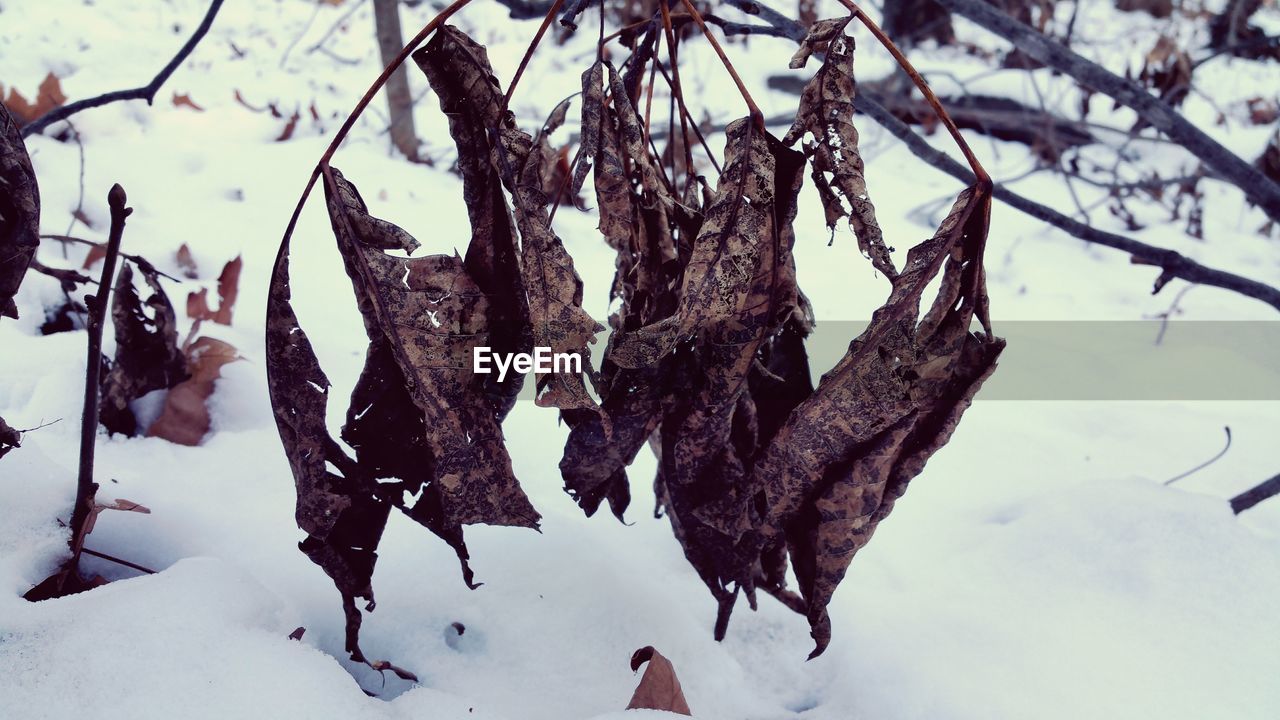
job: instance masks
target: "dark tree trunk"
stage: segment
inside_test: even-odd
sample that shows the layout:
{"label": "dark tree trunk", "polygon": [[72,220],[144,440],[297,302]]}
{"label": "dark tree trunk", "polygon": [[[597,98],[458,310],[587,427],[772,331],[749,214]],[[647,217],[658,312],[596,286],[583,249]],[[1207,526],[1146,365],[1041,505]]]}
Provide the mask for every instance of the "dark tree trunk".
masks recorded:
{"label": "dark tree trunk", "polygon": [[[404,67],[400,67],[392,74],[386,85],[390,123],[389,131],[392,142],[397,149],[411,160],[419,160],[419,142],[416,133],[413,116],[413,101]],[[403,40],[400,22],[398,0],[373,0],[375,27],[381,58],[384,65],[390,64],[403,47]]]}

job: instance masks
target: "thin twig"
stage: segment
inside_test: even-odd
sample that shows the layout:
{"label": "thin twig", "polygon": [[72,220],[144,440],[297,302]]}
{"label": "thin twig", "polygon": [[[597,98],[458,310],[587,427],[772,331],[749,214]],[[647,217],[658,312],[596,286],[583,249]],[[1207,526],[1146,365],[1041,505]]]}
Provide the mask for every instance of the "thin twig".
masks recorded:
{"label": "thin twig", "polygon": [[82,553],[105,560],[149,574],[157,574],[157,571],[148,568],[132,562],[87,548],[82,548]]}
{"label": "thin twig", "polygon": [[[668,6],[669,0],[658,0],[663,22],[663,30],[665,34],[670,64],[672,69],[671,87],[673,96],[673,106],[676,97],[683,98],[683,93],[680,80],[676,40]],[[685,116],[681,114],[679,118],[686,163],[685,171],[686,177],[686,189],[693,172],[692,153]],[[672,151],[672,185],[679,180],[675,167],[676,159]],[[655,55],[654,62],[658,60]]]}
{"label": "thin twig", "polygon": [[312,13],[300,32],[294,38],[286,48],[280,59],[278,67],[282,69],[285,67],[289,56],[294,48],[307,33],[318,16],[322,6],[322,0],[314,0]]}
{"label": "thin twig", "polygon": [[869,16],[855,3],[850,0],[839,0],[876,38],[891,54],[899,65],[915,84],[961,150],[980,184],[990,184],[990,178],[979,162],[952,119],[927,83],[897,46]]}
{"label": "thin twig", "polygon": [[[1160,267],[1164,279],[1178,278],[1193,283],[1223,288],[1265,302],[1280,311],[1280,290],[1257,281],[1202,265],[1175,251],[1154,246],[1082,223],[1051,208],[1020,195],[997,183],[992,190],[995,198],[1031,216],[1087,242],[1127,252],[1135,263]],[[971,171],[915,133],[868,93],[860,93],[854,100],[855,108],[869,116],[902,142],[912,154],[934,167],[965,182],[974,182],[974,176]]]}
{"label": "thin twig", "polygon": [[359,10],[360,10],[365,0],[354,0],[350,3],[348,8],[329,28],[306,52],[310,54],[315,52],[324,50],[324,45],[335,32],[346,23],[347,20]]}
{"label": "thin twig", "polygon": [[[144,268],[149,272],[153,271],[158,275],[174,282],[183,282],[181,280],[156,269],[152,263],[145,258],[139,255],[121,252],[120,256],[140,267]],[[55,234],[40,234],[40,239],[49,239],[64,243],[72,243],[95,247],[102,247],[102,243],[74,236]]]}
{"label": "thin twig", "polygon": [[[699,12],[690,0],[681,0],[688,12],[714,50],[737,87],[748,107],[751,118],[759,130],[765,130],[763,114],[751,95],[721,46],[709,29]],[[673,76],[677,71],[673,66]]]}
{"label": "thin twig", "polygon": [[1165,481],[1163,485],[1168,486],[1197,472],[1211,465],[1220,459],[1227,453],[1231,446],[1232,442],[1232,434],[1229,426],[1224,426],[1226,439],[1225,446],[1216,454],[1207,460],[1188,470]]}
{"label": "thin twig", "polygon": [[552,21],[556,13],[562,5],[564,0],[554,0],[532,40],[528,46],[521,60],[503,99],[502,110],[509,108],[511,98],[531,59]]}
{"label": "thin twig", "polygon": [[111,223],[106,255],[97,293],[89,299],[87,362],[76,499],[70,522],[70,542],[71,556],[66,565],[65,578],[78,572],[79,557],[83,546],[85,525],[93,511],[98,484],[93,481],[94,458],[99,419],[99,412],[102,338],[107,315],[107,310],[126,219],[133,210],[126,207],[127,197],[122,187],[116,183],[107,194]]}
{"label": "thin twig", "polygon": [[149,105],[153,104],[156,93],[178,67],[191,53],[202,38],[206,35],[224,0],[212,0],[209,9],[193,34],[164,68],[147,85],[131,89],[110,92],[94,97],[74,102],[54,109],[22,127],[21,136],[27,137],[42,130],[53,123],[63,120],[79,112],[118,101],[142,99]]}

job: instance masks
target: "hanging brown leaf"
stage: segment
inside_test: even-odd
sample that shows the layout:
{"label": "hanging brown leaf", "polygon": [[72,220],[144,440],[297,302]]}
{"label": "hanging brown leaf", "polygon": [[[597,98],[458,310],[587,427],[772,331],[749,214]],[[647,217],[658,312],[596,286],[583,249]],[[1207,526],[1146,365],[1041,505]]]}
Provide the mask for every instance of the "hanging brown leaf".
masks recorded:
{"label": "hanging brown leaf", "polygon": [[864,164],[858,150],[859,136],[852,122],[854,96],[856,87],[853,71],[854,40],[843,33],[851,17],[818,21],[812,26],[791,62],[791,68],[803,67],[817,44],[827,43],[826,59],[804,89],[795,121],[783,139],[784,145],[793,145],[807,134],[813,137],[803,146],[812,163],[812,177],[825,210],[828,227],[833,229],[840,218],[847,217],[856,237],[860,250],[871,259],[874,267],[891,280],[896,274],[889,248],[885,244],[866,185]]}
{"label": "hanging brown leaf", "polygon": [[[580,369],[590,365],[587,345],[595,343],[595,334],[604,329],[582,309],[583,292],[582,283],[562,242],[550,228],[547,207],[550,202],[540,189],[539,164],[535,155],[530,152],[518,177],[507,177],[515,203],[516,223],[521,236],[522,275],[528,299],[529,319],[535,347],[548,348],[554,357],[577,357]],[[582,372],[566,372],[539,373],[537,379],[538,405],[568,409],[596,408],[596,404],[587,391]],[[497,151],[502,154],[504,145],[515,145],[519,140],[499,144]],[[500,162],[518,160],[513,157],[499,157]]]}
{"label": "hanging brown leaf", "polygon": [[[475,119],[479,128],[491,129],[484,141],[491,149],[491,160],[514,200],[516,225],[521,237],[520,271],[526,299],[518,306],[527,312],[532,347],[548,348],[553,355],[576,355],[582,368],[587,346],[601,327],[581,308],[583,286],[561,241],[549,227],[547,208],[549,201],[541,189],[540,162],[532,151],[540,142],[517,128],[510,113],[502,108],[503,97],[483,49],[448,25],[437,36],[441,43],[429,43],[416,57],[434,86],[439,85],[443,109],[447,100],[454,109],[461,104],[463,113]],[[538,375],[538,404],[563,408],[595,407],[580,373],[558,372]],[[475,127],[460,135],[455,133],[461,159],[465,139],[479,144]],[[460,82],[468,92],[460,97],[450,86]],[[492,204],[506,204],[499,192]],[[445,50],[453,51],[447,57],[440,53]],[[553,112],[551,124],[558,122]]]}
{"label": "hanging brown leaf", "polygon": [[[933,453],[945,443],[984,380],[991,374],[1005,342],[990,335],[982,257],[988,228],[991,197],[988,186],[965,189],[934,236],[910,251],[904,272],[894,279],[890,297],[839,364],[825,376],[812,395],[796,409],[761,456],[754,472],[755,483],[763,492],[767,515],[761,526],[765,555],[785,543],[791,557],[816,643],[812,658],[823,651],[831,638],[826,606],[854,556]],[[921,293],[942,270],[941,288],[928,314],[917,320]],[[970,321],[977,316],[986,333],[969,332]]]}
{"label": "hanging brown leaf", "polygon": [[357,191],[335,168],[324,176],[331,221],[367,325],[375,325],[385,336],[390,352],[406,378],[412,399],[421,412],[446,515],[461,525],[475,523],[537,527],[538,517],[516,481],[497,418],[483,396],[480,376],[472,371],[473,348],[487,344],[488,299],[468,275],[461,257],[442,255],[408,258],[389,256],[384,250],[411,250],[419,244],[402,229],[369,215]]}
{"label": "hanging brown leaf", "polygon": [[207,402],[214,392],[215,382],[221,375],[221,368],[228,363],[241,359],[235,347],[225,342],[207,337],[199,337],[186,350],[187,366],[191,377],[169,389],[160,415],[148,430],[147,437],[159,437],[175,443],[190,446],[198,446],[209,431],[211,423]]}
{"label": "hanging brown leaf", "polygon": [[8,110],[0,106],[0,316],[17,319],[18,313],[13,299],[19,288],[39,243],[40,204],[38,187],[32,166],[18,127]]}
{"label": "hanging brown leaf", "polygon": [[685,270],[678,310],[680,335],[697,332],[682,344],[672,400],[665,405],[661,427],[661,466],[657,492],[687,557],[720,604],[715,637],[723,637],[736,592],[744,589],[753,605],[756,557],[751,533],[760,521],[747,480],[759,440],[759,420],[754,397],[748,392],[750,375],[758,366],[761,349],[800,308],[791,249],[794,242],[793,222],[805,159],[745,119],[728,126],[724,171]]}
{"label": "hanging brown leaf", "polygon": [[[492,74],[485,49],[456,28],[446,25],[439,29],[429,42],[412,56],[426,76],[449,123],[450,132],[458,151],[457,165],[463,180],[463,198],[473,233],[464,260],[465,270],[488,299],[489,346],[494,354],[530,353],[533,345],[526,292],[523,285],[515,231],[494,160],[491,141],[501,128],[514,129],[514,118],[502,109],[503,92]],[[502,381],[495,372],[484,376],[485,393],[501,418],[509,412],[524,382],[523,374],[511,373]]]}
{"label": "hanging brown leaf", "polygon": [[345,454],[328,434],[325,418],[330,382],[320,367],[309,339],[300,325],[290,303],[289,242],[287,235],[278,252],[269,290],[266,359],[269,393],[280,436],[294,476],[297,496],[296,523],[308,535],[299,548],[328,574],[341,594],[346,624],[346,649],[357,661],[364,660],[357,641],[362,618],[354,599],[364,597],[370,610],[374,603],[371,579],[377,556],[376,551],[391,505],[371,492],[376,482]]}
{"label": "hanging brown leaf", "polygon": [[[616,253],[616,272],[609,299],[622,301],[620,309],[609,321],[615,331],[610,345],[618,339],[617,331],[634,331],[675,311],[680,270],[675,260],[673,236],[680,231],[658,195],[666,190],[645,185],[646,179],[654,177],[649,157],[630,158],[620,135],[634,133],[626,148],[642,150],[641,121],[612,66],[608,64],[612,101],[605,106],[598,156],[594,165],[594,182],[600,218],[599,230]],[[621,519],[631,498],[626,469],[657,427],[671,363],[668,357],[649,367],[622,368],[612,361],[613,346],[605,354],[597,388],[602,398],[601,411],[569,411],[562,416],[571,430],[560,465],[566,490],[590,517],[607,498],[614,515]]]}
{"label": "hanging brown leaf", "polygon": [[582,95],[581,138],[580,143],[581,159],[574,173],[571,186],[571,194],[576,196],[581,190],[587,176],[590,171],[598,153],[602,128],[604,99],[604,63],[598,59],[581,75]]}
{"label": "hanging brown leaf", "polygon": [[[140,431],[130,403],[153,391],[171,388],[189,377],[186,358],[178,346],[177,323],[173,307],[159,281],[158,273],[148,263],[124,263],[117,276],[116,287],[112,297],[112,318],[116,343],[115,357],[101,384],[100,421],[109,432],[135,436]],[[144,302],[134,286],[134,268],[136,264],[151,292]]]}
{"label": "hanging brown leaf", "polygon": [[655,709],[688,716],[692,715],[684,695],[673,665],[668,659],[651,646],[646,646],[636,651],[631,658],[630,665],[633,672],[638,671],[641,665],[649,663],[626,709]]}

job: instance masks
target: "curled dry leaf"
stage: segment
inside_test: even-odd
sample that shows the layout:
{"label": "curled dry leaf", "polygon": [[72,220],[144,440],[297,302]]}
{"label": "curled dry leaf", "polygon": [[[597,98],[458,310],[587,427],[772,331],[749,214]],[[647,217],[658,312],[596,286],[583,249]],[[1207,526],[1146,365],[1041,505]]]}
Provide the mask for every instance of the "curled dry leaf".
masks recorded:
{"label": "curled dry leaf", "polygon": [[31,163],[17,124],[6,108],[0,106],[0,316],[18,318],[17,308],[13,301],[39,243],[39,227],[40,203],[38,187]]}
{"label": "curled dry leaf", "polygon": [[193,101],[189,94],[173,92],[172,104],[176,107],[186,107],[198,112],[204,112],[204,108]]}
{"label": "curled dry leaf", "polygon": [[[440,96],[442,108],[450,115],[451,131],[455,130],[453,110],[474,121],[476,126],[454,134],[459,150],[461,168],[465,142],[490,149],[490,163],[514,199],[516,228],[520,236],[519,285],[524,291],[523,303],[513,305],[526,312],[531,346],[549,348],[554,355],[573,355],[584,359],[597,331],[603,329],[582,308],[582,283],[566,250],[549,225],[547,208],[549,200],[542,190],[541,164],[533,151],[541,138],[535,139],[517,128],[510,112],[503,109],[503,97],[484,49],[454,28],[446,25],[415,57]],[[594,407],[595,403],[586,390],[582,373],[558,372],[538,376],[538,404],[566,409]],[[485,207],[506,207],[499,188],[491,189],[496,195]],[[554,112],[548,125],[554,126],[560,120]],[[484,169],[476,168],[473,172],[478,176]]]}
{"label": "curled dry leaf", "polygon": [[[672,239],[680,232],[668,209],[673,206],[664,186],[650,184],[658,176],[644,148],[641,121],[612,66],[607,64],[612,102],[606,103],[601,125],[602,132],[593,169],[600,219],[599,230],[616,253],[616,271],[610,299],[622,301],[619,311],[609,320],[615,332],[610,342],[618,341],[617,331],[634,331],[674,312],[680,273]],[[566,490],[589,516],[607,499],[615,516],[621,519],[631,499],[626,469],[659,424],[670,359],[665,357],[650,367],[624,368],[613,362],[613,346],[606,353],[597,386],[602,402],[600,411],[568,411],[563,416],[571,430],[560,466]]]}
{"label": "curled dry leaf", "polygon": [[374,480],[344,453],[328,433],[325,420],[330,382],[320,367],[309,338],[300,325],[290,303],[289,244],[287,235],[278,252],[269,288],[266,357],[268,386],[278,430],[295,479],[297,500],[295,517],[298,525],[308,535],[299,548],[328,574],[341,594],[346,623],[346,650],[359,661],[364,659],[357,642],[361,616],[354,600],[363,596],[372,608],[374,598],[370,580],[377,557],[376,551],[391,505],[373,495]]}
{"label": "curled dry leaf", "polygon": [[587,176],[591,171],[599,150],[602,128],[605,95],[604,90],[604,63],[598,59],[581,75],[582,95],[581,138],[580,143],[581,159],[573,175],[571,186],[571,194],[575,196],[580,192]]}
{"label": "curled dry leaf", "polygon": [[[839,364],[823,378],[815,392],[796,409],[761,456],[753,477],[763,493],[767,515],[760,528],[765,555],[775,555],[784,543],[790,554],[816,642],[814,656],[823,652],[831,637],[826,605],[854,556],[934,452],[946,442],[982,383],[993,371],[1004,342],[990,335],[982,257],[988,228],[991,197],[987,187],[965,189],[933,237],[910,250],[904,271],[894,280],[890,297]],[[942,269],[940,292],[924,318],[917,317],[921,294]],[[986,333],[969,332],[970,321],[977,316]]]}
{"label": "curled dry leaf", "polygon": [[885,244],[867,189],[864,164],[858,150],[859,136],[852,122],[854,96],[856,87],[853,71],[854,40],[843,32],[851,17],[818,21],[812,26],[791,62],[791,68],[804,67],[816,44],[827,43],[827,54],[822,66],[804,88],[797,117],[782,142],[792,146],[807,134],[812,137],[803,147],[812,165],[812,177],[825,210],[828,227],[833,229],[841,218],[848,217],[861,251],[871,259],[874,267],[891,280],[896,274],[889,247]]}
{"label": "curled dry leaf", "polygon": [[411,250],[419,244],[406,232],[388,222],[370,216],[357,191],[337,170],[326,173],[325,187],[332,224],[370,334],[380,332],[409,389],[409,395],[421,413],[445,516],[461,524],[477,523],[537,527],[538,517],[514,477],[498,420],[482,392],[480,376],[472,371],[473,348],[487,344],[488,299],[468,275],[462,258],[445,254],[406,259],[386,254],[387,249]]}
{"label": "curled dry leaf", "polygon": [[[187,305],[187,316],[198,321],[209,321],[228,326],[232,324],[234,306],[238,297],[239,280],[243,267],[243,259],[239,256],[225,264],[219,276],[217,286],[219,298],[217,311],[208,308],[207,289],[203,288],[199,291],[188,294]],[[180,265],[182,261],[180,249],[179,260]],[[194,260],[191,265],[194,269]]]}
{"label": "curled dry leaf", "polygon": [[98,515],[105,510],[112,510],[145,514],[150,514],[151,510],[143,505],[124,499],[117,499],[109,503],[102,503],[95,500],[84,524],[80,539],[77,543],[78,547],[83,545],[83,538],[92,532],[95,526]]}
{"label": "curled dry leaf", "polygon": [[199,337],[186,350],[186,361],[190,377],[174,386],[168,392],[160,415],[148,429],[148,437],[159,437],[175,443],[190,446],[198,446],[209,431],[211,424],[207,401],[213,393],[216,381],[221,375],[221,367],[242,358],[235,347],[223,341],[207,337]]}
{"label": "curled dry leaf", "polygon": [[[464,269],[487,298],[488,344],[494,354],[528,353],[534,346],[528,321],[529,309],[522,278],[516,231],[503,193],[498,170],[494,167],[492,141],[499,128],[514,128],[514,118],[501,110],[503,94],[491,71],[485,50],[456,28],[444,25],[413,58],[424,73],[449,123],[449,130],[459,153],[457,163],[463,182],[463,198],[473,233],[464,258]],[[485,393],[501,418],[509,412],[525,379],[519,373],[511,373],[500,382],[496,373],[484,376]]]}
{"label": "curled dry leaf", "polygon": [[673,665],[668,659],[650,645],[636,651],[631,658],[630,665],[633,672],[638,671],[641,665],[648,664],[642,677],[626,709],[651,709],[691,716],[691,712],[684,695]]}
{"label": "curled dry leaf", "polygon": [[125,263],[117,277],[116,287],[112,297],[112,318],[116,343],[115,355],[101,384],[100,420],[109,432],[133,436],[140,432],[130,403],[153,391],[171,388],[189,378],[187,361],[178,345],[177,323],[173,306],[161,285],[157,271],[145,262],[137,262],[137,267],[151,292],[145,301],[140,298],[134,283],[134,263]]}
{"label": "curled dry leaf", "polygon": [[181,271],[183,276],[189,279],[195,279],[199,277],[198,266],[192,253],[188,245],[184,242],[179,248],[175,256],[175,261]]}
{"label": "curled dry leaf", "polygon": [[10,426],[0,416],[0,458],[3,458],[7,453],[16,448],[20,447],[21,439],[21,433]]}

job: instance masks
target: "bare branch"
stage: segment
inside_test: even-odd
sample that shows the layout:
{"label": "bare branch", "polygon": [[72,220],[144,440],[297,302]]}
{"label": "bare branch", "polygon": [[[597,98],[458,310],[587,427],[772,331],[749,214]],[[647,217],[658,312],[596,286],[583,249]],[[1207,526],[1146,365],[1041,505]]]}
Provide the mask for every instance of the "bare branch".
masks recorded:
{"label": "bare branch", "polygon": [[[1175,251],[1150,245],[1087,225],[1012,191],[997,183],[994,188],[994,197],[1029,215],[1061,229],[1080,239],[1130,253],[1133,263],[1160,267],[1162,271],[1155,284],[1154,293],[1174,278],[1189,282],[1231,290],[1266,303],[1280,311],[1280,290],[1257,281],[1199,264]],[[855,108],[869,116],[904,143],[912,153],[929,164],[967,183],[972,183],[975,178],[967,168],[917,135],[875,99],[864,92],[855,98]]]}
{"label": "bare branch", "polygon": [[65,119],[84,110],[102,106],[113,102],[138,99],[145,100],[149,105],[153,104],[156,93],[179,66],[191,53],[210,28],[215,17],[223,4],[223,0],[213,0],[206,14],[193,34],[164,68],[147,85],[131,89],[115,91],[71,103],[52,110],[22,127],[22,136],[27,137],[40,131],[52,124]]}
{"label": "bare branch", "polygon": [[1247,198],[1274,220],[1280,221],[1280,185],[1268,178],[1259,170],[1227,149],[1138,84],[1118,76],[1099,65],[1079,55],[1031,27],[1020,22],[982,0],[937,0],[940,5],[955,13],[963,16],[1012,43],[1029,56],[1136,111],[1141,119],[1176,141],[1208,166],[1218,175],[1243,191]]}
{"label": "bare branch", "polygon": [[1237,515],[1276,495],[1280,494],[1280,473],[1257,486],[1231,499],[1230,503],[1233,513]]}

